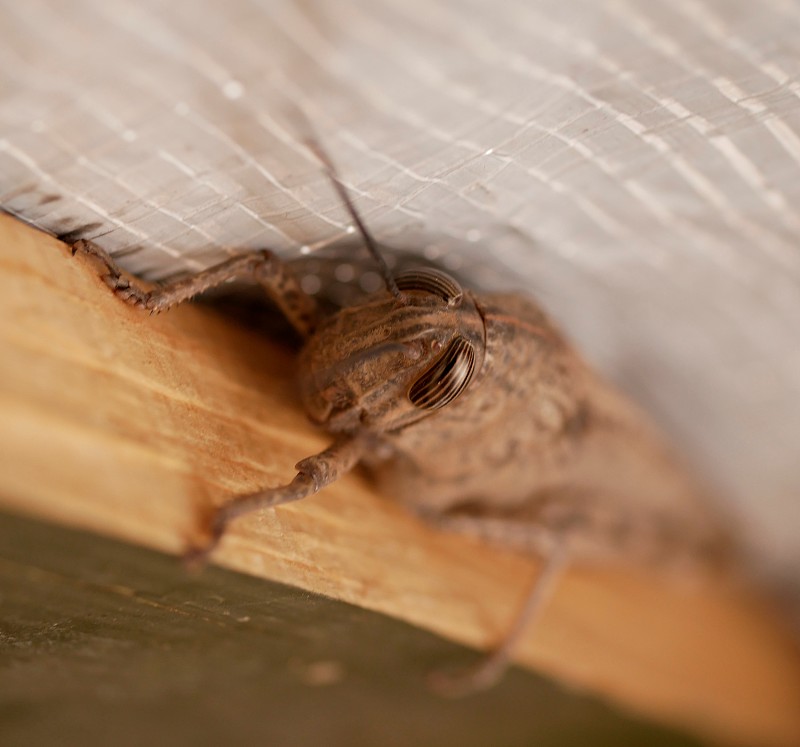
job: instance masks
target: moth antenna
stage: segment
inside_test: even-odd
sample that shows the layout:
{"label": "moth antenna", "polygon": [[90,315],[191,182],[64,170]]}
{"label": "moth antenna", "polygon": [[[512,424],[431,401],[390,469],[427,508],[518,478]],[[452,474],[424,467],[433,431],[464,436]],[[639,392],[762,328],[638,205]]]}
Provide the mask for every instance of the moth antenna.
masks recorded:
{"label": "moth antenna", "polygon": [[366,246],[381,271],[386,287],[395,298],[402,299],[403,295],[398,287],[389,267],[370,233],[366,227],[355,207],[331,159],[316,139],[310,137],[306,139],[306,144],[322,164],[333,185],[362,236]]}

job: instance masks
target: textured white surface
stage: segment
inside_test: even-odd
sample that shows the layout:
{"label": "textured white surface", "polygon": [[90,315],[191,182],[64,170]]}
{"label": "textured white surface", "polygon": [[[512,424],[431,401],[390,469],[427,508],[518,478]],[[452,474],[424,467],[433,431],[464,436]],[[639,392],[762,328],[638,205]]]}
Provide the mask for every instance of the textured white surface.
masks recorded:
{"label": "textured white surface", "polygon": [[524,288],[541,299],[593,360],[648,408],[747,521],[767,556],[800,572],[800,240],[800,3],[788,0],[542,0],[498,3],[414,0],[192,2],[5,0],[0,9],[0,206],[50,231],[97,238],[133,271],[156,277],[208,265],[232,251],[265,246],[290,254],[338,242],[347,232],[348,220],[313,158],[303,147],[295,107],[304,110],[339,165],[371,229],[384,243],[415,248],[471,273],[482,285]]}

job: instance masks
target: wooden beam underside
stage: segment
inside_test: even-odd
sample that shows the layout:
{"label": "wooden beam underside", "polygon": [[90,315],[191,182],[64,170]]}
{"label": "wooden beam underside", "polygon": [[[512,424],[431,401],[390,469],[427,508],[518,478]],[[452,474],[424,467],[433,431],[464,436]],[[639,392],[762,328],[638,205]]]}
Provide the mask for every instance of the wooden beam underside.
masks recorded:
{"label": "wooden beam underside", "polygon": [[[325,447],[327,438],[307,424],[297,402],[292,382],[292,353],[203,307],[184,307],[152,319],[116,301],[81,260],[73,259],[64,245],[5,216],[0,216],[0,500],[4,507],[172,553],[181,552],[203,506],[223,502],[231,495],[287,481],[296,461]],[[733,743],[784,745],[800,744],[800,672],[793,643],[762,602],[743,590],[722,587],[684,588],[636,571],[571,570],[538,625],[530,631],[518,653],[518,662],[578,687],[591,689],[633,710]],[[214,557],[215,562],[245,573],[290,584],[391,615],[472,646],[488,647],[502,636],[537,566],[534,561],[503,553],[465,538],[437,533],[374,493],[362,478],[354,474],[306,502],[240,519]]]}

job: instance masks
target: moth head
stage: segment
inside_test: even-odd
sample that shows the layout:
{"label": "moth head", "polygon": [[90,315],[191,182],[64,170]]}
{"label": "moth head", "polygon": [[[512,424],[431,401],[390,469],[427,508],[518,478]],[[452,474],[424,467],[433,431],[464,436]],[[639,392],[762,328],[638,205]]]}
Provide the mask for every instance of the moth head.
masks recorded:
{"label": "moth head", "polygon": [[300,385],[304,404],[311,419],[334,432],[365,430],[377,432],[396,431],[447,407],[466,395],[482,364],[484,352],[484,323],[472,297],[449,274],[430,268],[422,268],[400,274],[395,279],[400,297],[386,291],[377,292],[358,306],[343,309],[320,325],[300,355]]}

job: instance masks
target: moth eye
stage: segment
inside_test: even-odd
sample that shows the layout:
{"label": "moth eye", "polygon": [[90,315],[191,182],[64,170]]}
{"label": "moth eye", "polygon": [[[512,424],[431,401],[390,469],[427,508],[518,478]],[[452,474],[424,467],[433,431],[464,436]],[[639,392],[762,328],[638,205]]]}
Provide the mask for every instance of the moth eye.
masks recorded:
{"label": "moth eye", "polygon": [[457,306],[461,303],[463,296],[463,291],[459,283],[449,275],[439,270],[432,268],[416,268],[399,274],[394,280],[401,291],[418,291],[430,293],[439,297],[449,306]]}
{"label": "moth eye", "polygon": [[449,403],[463,391],[471,380],[475,364],[475,352],[473,347],[465,338],[458,337],[453,340],[440,357],[411,387],[408,396],[410,401],[419,408],[431,410],[439,408]]}

